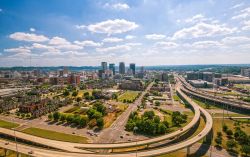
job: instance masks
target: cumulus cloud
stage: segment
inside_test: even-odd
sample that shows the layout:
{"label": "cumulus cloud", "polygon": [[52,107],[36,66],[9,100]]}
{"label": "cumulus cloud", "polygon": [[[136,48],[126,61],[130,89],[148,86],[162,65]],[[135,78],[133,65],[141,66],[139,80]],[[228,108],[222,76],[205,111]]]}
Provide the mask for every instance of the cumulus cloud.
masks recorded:
{"label": "cumulus cloud", "polygon": [[235,9],[240,7],[244,5],[244,3],[241,3],[237,4],[231,7],[230,9]]}
{"label": "cumulus cloud", "polygon": [[115,37],[109,37],[111,38],[107,38],[103,39],[103,42],[112,43],[119,42],[123,41],[123,39]]}
{"label": "cumulus cloud", "polygon": [[108,20],[94,24],[88,25],[87,28],[90,31],[94,33],[101,33],[110,35],[113,34],[118,34],[130,31],[135,29],[139,27],[139,25],[134,22],[128,21],[124,19],[117,19],[113,20]]}
{"label": "cumulus cloud", "polygon": [[98,47],[102,45],[102,43],[98,43],[90,40],[87,40],[83,41],[74,41],[75,44],[80,45],[86,47],[84,46],[94,47]]}
{"label": "cumulus cloud", "polygon": [[34,28],[30,28],[30,29],[31,32],[35,32],[37,30]]}
{"label": "cumulus cloud", "polygon": [[85,29],[87,27],[84,25],[76,25],[75,27],[78,29]]}
{"label": "cumulus cloud", "polygon": [[105,8],[109,8],[117,10],[126,10],[130,8],[128,4],[124,3],[118,3],[114,4],[106,3],[104,5]]}
{"label": "cumulus cloud", "polygon": [[55,48],[61,49],[78,50],[83,48],[82,46],[78,45],[70,44],[72,43],[68,41],[64,38],[59,37],[55,36],[57,37],[53,37],[49,42],[50,45],[54,45]]}
{"label": "cumulus cloud", "polygon": [[10,38],[16,40],[21,41],[36,42],[42,42],[50,40],[45,36],[43,35],[38,35],[31,33],[16,32],[14,33],[9,35]]}
{"label": "cumulus cloud", "polygon": [[194,17],[188,18],[184,21],[187,23],[190,23],[200,21],[206,21],[206,19],[202,14],[198,14],[196,15],[192,16]]}
{"label": "cumulus cloud", "polygon": [[242,30],[250,30],[250,20],[246,21],[243,21],[243,25]]}
{"label": "cumulus cloud", "polygon": [[30,53],[31,51],[27,48],[20,46],[22,47],[14,48],[4,49],[4,52],[8,52],[19,53]]}
{"label": "cumulus cloud", "polygon": [[54,45],[65,45],[70,44],[70,42],[63,38],[59,37],[55,36],[57,37],[53,37],[49,42],[49,44]]}
{"label": "cumulus cloud", "polygon": [[154,45],[155,48],[167,49],[174,48],[178,46],[178,44],[174,42],[168,42],[162,41],[164,42],[156,42]]}
{"label": "cumulus cloud", "polygon": [[166,36],[162,34],[149,34],[144,36],[147,38],[145,39],[156,40],[164,39]]}
{"label": "cumulus cloud", "polygon": [[127,45],[118,45],[109,47],[101,48],[96,48],[96,51],[99,52],[122,52],[131,50],[131,47]]}
{"label": "cumulus cloud", "polygon": [[239,14],[232,17],[233,20],[242,19],[246,19],[244,18],[250,17],[250,7],[246,8],[242,10],[241,10]]}
{"label": "cumulus cloud", "polygon": [[250,38],[245,36],[233,36],[229,37],[226,37],[222,39],[222,43],[229,46],[242,44],[246,44],[250,43]]}
{"label": "cumulus cloud", "polygon": [[193,48],[198,48],[202,49],[207,48],[211,48],[221,46],[223,45],[219,42],[217,41],[197,41],[199,42],[195,42],[192,44]]}
{"label": "cumulus cloud", "polygon": [[129,39],[128,40],[136,38],[136,36],[131,35],[127,35],[126,34],[125,39]]}
{"label": "cumulus cloud", "polygon": [[238,29],[236,28],[231,28],[224,26],[226,25],[220,24],[210,24],[202,22],[200,22],[191,27],[185,28],[184,28],[174,33],[173,38],[174,39],[192,38],[205,37],[207,37],[215,35],[223,35],[230,34],[236,31]]}

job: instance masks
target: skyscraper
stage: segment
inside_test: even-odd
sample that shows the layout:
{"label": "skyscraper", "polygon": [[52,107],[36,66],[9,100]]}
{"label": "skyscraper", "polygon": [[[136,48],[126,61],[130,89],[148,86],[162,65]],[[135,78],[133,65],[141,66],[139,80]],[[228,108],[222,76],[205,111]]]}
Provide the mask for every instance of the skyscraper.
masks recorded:
{"label": "skyscraper", "polygon": [[135,75],[135,64],[134,63],[130,63],[130,66],[129,67],[132,71],[133,75]]}
{"label": "skyscraper", "polygon": [[125,74],[125,63],[124,62],[120,62],[119,65],[119,73],[121,74]]}
{"label": "skyscraper", "polygon": [[114,63],[110,63],[109,65],[109,69],[113,72],[113,75],[115,75],[115,64]]}
{"label": "skyscraper", "polygon": [[107,62],[101,62],[101,64],[103,72],[105,72],[107,69]]}

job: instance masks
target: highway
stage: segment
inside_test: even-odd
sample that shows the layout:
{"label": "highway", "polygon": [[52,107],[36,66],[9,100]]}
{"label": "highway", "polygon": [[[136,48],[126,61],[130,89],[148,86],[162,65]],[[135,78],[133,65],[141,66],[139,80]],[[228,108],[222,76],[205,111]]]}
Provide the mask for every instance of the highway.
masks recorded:
{"label": "highway", "polygon": [[[197,142],[206,136],[210,131],[212,127],[212,123],[213,123],[211,115],[204,109],[199,106],[194,102],[186,95],[180,90],[182,90],[180,86],[177,87],[177,92],[185,99],[190,103],[190,105],[194,107],[194,110],[200,110],[202,114],[203,114],[205,118],[206,124],[203,130],[197,135],[189,139],[179,143],[164,147],[163,148],[155,149],[144,151],[133,152],[112,154],[86,154],[78,153],[64,152],[48,150],[43,149],[39,148],[36,148],[21,144],[18,144],[18,148],[19,152],[26,154],[32,150],[33,152],[32,156],[47,157],[57,157],[61,156],[70,157],[78,157],[82,156],[95,157],[118,157],[122,156],[125,157],[142,156],[140,157],[153,156],[169,153],[174,151],[188,147]],[[9,143],[10,144],[6,145],[4,140],[0,140],[0,146],[7,149],[15,150],[15,145],[13,142],[9,142]],[[107,145],[109,144],[105,144],[103,145]]]}
{"label": "highway", "polygon": [[249,103],[236,100],[231,100],[225,99],[221,97],[212,95],[206,92],[202,91],[199,90],[193,87],[188,83],[187,83],[185,79],[181,77],[178,77],[185,86],[184,86],[186,90],[182,89],[187,93],[201,98],[204,98],[208,100],[224,104],[228,104],[229,106],[233,106],[233,107],[245,109],[249,111],[250,111],[250,105]]}

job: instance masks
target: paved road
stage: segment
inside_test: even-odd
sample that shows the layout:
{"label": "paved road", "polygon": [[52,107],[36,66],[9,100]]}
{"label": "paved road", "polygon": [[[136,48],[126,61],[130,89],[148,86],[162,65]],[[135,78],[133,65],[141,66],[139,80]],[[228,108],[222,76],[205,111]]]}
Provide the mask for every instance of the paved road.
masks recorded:
{"label": "paved road", "polygon": [[129,116],[131,112],[136,110],[138,105],[140,105],[143,97],[149,90],[152,87],[153,83],[153,82],[149,84],[147,88],[143,91],[138,99],[136,99],[134,103],[130,104],[128,108],[116,119],[110,127],[102,131],[97,140],[97,143],[113,143],[118,139],[121,134],[121,131],[123,131],[128,120]]}

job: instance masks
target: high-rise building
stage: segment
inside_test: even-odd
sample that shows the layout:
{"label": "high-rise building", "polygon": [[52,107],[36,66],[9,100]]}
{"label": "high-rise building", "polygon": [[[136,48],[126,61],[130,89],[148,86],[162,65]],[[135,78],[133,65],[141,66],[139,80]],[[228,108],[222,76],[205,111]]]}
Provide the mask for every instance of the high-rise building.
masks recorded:
{"label": "high-rise building", "polygon": [[243,76],[250,77],[250,68],[242,68],[241,71],[241,75]]}
{"label": "high-rise building", "polygon": [[134,63],[130,63],[130,66],[129,67],[132,71],[133,75],[135,75],[135,64]]}
{"label": "high-rise building", "polygon": [[119,65],[119,73],[121,74],[125,74],[125,63],[124,62],[120,62]]}
{"label": "high-rise building", "polygon": [[115,75],[115,64],[114,63],[110,63],[109,65],[109,69],[113,72],[113,75]]}
{"label": "high-rise building", "polygon": [[107,62],[101,62],[102,70],[105,72],[107,69]]}

